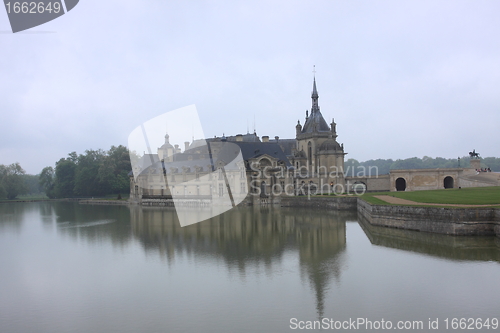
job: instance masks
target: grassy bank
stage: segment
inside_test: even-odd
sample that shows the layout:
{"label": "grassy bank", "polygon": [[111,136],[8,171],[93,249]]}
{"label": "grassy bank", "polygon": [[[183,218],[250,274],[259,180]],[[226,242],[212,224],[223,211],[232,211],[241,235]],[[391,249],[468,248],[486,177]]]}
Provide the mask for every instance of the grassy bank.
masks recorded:
{"label": "grassy bank", "polygon": [[[54,200],[64,200],[67,198],[62,198],[50,199],[44,194],[40,194],[38,195],[21,195],[12,200],[4,199],[0,199],[0,203],[8,203],[21,202],[31,201]],[[95,200],[104,200],[117,201],[118,195],[114,194],[113,195],[109,195],[101,197],[87,198],[68,198],[70,200],[76,200],[81,199],[90,200],[94,199]],[[120,201],[128,201],[130,195],[121,195]]]}
{"label": "grassy bank", "polygon": [[485,205],[500,206],[500,187],[477,187],[475,188],[449,189],[406,192],[376,192],[364,194],[361,198],[373,204],[389,204],[373,196],[379,195],[387,195],[420,203],[449,204],[480,205]]}
{"label": "grassy bank", "polygon": [[42,194],[38,194],[36,195],[21,195],[17,197],[14,199],[8,200],[10,199],[0,199],[0,203],[10,203],[17,202],[32,201],[49,200],[49,199],[46,195]]}

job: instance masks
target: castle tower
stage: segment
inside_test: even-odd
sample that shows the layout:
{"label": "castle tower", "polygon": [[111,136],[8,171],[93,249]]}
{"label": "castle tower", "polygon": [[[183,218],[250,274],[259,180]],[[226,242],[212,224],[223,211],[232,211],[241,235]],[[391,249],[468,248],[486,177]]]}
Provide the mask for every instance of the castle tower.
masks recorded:
{"label": "castle tower", "polygon": [[[329,184],[343,183],[344,155],[345,157],[343,146],[336,141],[337,135],[336,128],[336,124],[334,120],[328,125],[323,116],[320,110],[319,101],[319,96],[316,85],[315,76],[313,82],[313,89],[311,95],[312,103],[310,115],[306,110],[306,119],[303,126],[296,125],[297,152],[294,161],[294,166],[303,170],[307,169],[312,181],[319,183],[321,179]],[[331,172],[337,170],[338,177],[331,177]]]}
{"label": "castle tower", "polygon": [[175,151],[174,147],[169,143],[169,137],[168,132],[165,136],[165,142],[159,149],[158,147],[157,153],[160,160],[164,160],[166,162],[172,162]]}

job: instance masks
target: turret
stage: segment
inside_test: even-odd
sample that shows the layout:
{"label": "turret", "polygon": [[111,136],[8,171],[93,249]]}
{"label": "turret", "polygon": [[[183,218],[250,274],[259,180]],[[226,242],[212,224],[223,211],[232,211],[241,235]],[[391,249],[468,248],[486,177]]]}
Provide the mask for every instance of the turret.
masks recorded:
{"label": "turret", "polygon": [[335,138],[337,137],[336,130],[336,124],[334,120],[334,118],[332,118],[332,123],[330,125],[331,129],[332,137]]}
{"label": "turret", "polygon": [[296,126],[296,136],[300,135],[300,134],[302,130],[302,125],[300,124],[300,120],[298,120],[298,122]]}

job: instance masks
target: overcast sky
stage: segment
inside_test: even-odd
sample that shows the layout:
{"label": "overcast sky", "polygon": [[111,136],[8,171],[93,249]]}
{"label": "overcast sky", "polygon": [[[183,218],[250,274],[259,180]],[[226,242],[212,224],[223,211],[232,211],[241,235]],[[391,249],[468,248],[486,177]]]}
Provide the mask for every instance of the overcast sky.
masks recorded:
{"label": "overcast sky", "polygon": [[321,111],[328,123],[335,117],[339,142],[344,144],[347,157],[362,161],[379,158],[438,157],[455,158],[475,149],[483,156],[499,156],[498,131],[500,114],[500,1],[332,1],[236,1],[82,0],[73,10],[57,19],[22,33],[12,34],[6,12],[0,10],[0,74],[0,164],[19,162],[28,173],[35,174],[73,151],[83,154],[86,149],[108,149],[113,145],[127,145],[128,134],[143,122],[174,109],[195,103],[206,137],[252,132],[255,123],[257,134],[294,138],[297,119],[304,123],[305,110],[310,108],[314,64]]}

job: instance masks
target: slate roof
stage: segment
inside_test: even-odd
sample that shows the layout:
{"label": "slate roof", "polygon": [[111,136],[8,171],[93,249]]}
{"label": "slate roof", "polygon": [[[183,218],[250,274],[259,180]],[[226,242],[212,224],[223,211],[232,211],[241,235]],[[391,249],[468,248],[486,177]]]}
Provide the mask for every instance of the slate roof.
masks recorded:
{"label": "slate roof", "polygon": [[327,140],[322,144],[321,145],[319,149],[321,151],[341,150],[343,150],[342,149],[340,145],[337,141],[332,138],[331,138]]}
{"label": "slate roof", "polygon": [[265,142],[267,143],[259,142],[233,142],[240,147],[244,161],[253,158],[257,158],[265,154],[271,156],[280,160],[284,162],[287,167],[292,167],[287,157],[281,148],[279,144],[271,142]]}
{"label": "slate roof", "polygon": [[317,103],[319,96],[317,92],[315,79],[314,77],[313,86],[313,91],[311,96],[313,103],[310,116],[306,120],[301,132],[302,133],[324,132],[328,132],[331,130],[328,124],[327,124],[320,111],[320,109]]}
{"label": "slate roof", "polygon": [[[293,167],[279,144],[272,142],[226,142],[214,142],[211,146],[212,152],[216,147],[219,151],[217,155],[212,155],[212,161],[208,158],[196,159],[188,160],[184,158],[183,154],[176,154],[177,157],[175,161],[165,163],[166,170],[167,174],[171,174],[173,168],[177,168],[177,172],[182,173],[183,168],[189,168],[190,172],[194,172],[196,167],[200,167],[202,172],[213,171],[210,167],[213,163],[215,166],[220,159],[227,164],[234,160],[241,150],[243,160],[247,161],[250,159],[259,157],[266,154],[283,162],[287,168]],[[163,167],[156,154],[146,154],[141,159],[140,166],[146,166],[141,173],[144,172],[155,174],[162,172]],[[151,165],[151,158],[153,158],[154,163]],[[250,166],[246,163],[247,170]],[[240,150],[234,149],[237,146]]]}
{"label": "slate roof", "polygon": [[[242,141],[245,142],[261,142],[260,138],[258,137],[256,133],[249,133],[242,135]],[[207,141],[221,141],[222,139],[223,138],[227,141],[232,142],[236,142],[237,138],[237,136],[229,136],[227,137],[223,136],[223,137],[219,137],[207,139]]]}
{"label": "slate roof", "polygon": [[323,117],[319,109],[316,110],[315,109],[307,119],[302,129],[301,133],[310,133],[314,132],[315,126],[317,132],[329,132],[330,128]]}
{"label": "slate roof", "polygon": [[296,139],[279,139],[278,141],[274,140],[269,140],[269,142],[276,143],[281,147],[286,156],[290,156],[293,155],[292,152],[293,149],[296,148]]}

